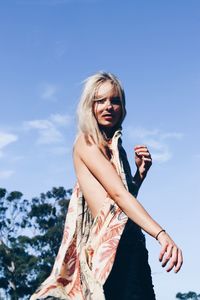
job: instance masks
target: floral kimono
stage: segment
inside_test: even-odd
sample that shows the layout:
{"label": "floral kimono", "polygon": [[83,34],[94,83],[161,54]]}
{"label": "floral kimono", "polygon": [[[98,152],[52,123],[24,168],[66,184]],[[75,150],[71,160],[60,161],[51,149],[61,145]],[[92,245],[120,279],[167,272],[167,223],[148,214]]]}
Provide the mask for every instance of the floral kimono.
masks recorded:
{"label": "floral kimono", "polygon": [[[108,195],[104,200],[100,211],[97,216],[93,218],[77,182],[73,191],[66,218],[62,242],[51,273],[49,277],[45,280],[36,292],[32,296],[30,300],[50,298],[55,297],[59,299],[76,300],[105,300],[103,286],[110,273],[113,266],[118,245],[128,217]],[[127,159],[121,159],[126,155],[121,145],[121,130],[115,132],[109,147],[111,151],[111,162],[122,180],[127,190],[128,188],[127,180],[132,181],[130,170]]]}

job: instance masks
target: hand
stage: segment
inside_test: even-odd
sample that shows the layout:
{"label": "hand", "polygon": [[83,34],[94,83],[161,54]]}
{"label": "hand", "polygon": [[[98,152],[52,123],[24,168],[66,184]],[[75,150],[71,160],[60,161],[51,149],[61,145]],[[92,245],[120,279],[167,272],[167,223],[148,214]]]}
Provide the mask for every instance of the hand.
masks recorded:
{"label": "hand", "polygon": [[158,240],[161,245],[161,249],[159,257],[159,261],[162,263],[162,267],[164,267],[168,264],[166,271],[169,272],[174,268],[174,272],[177,273],[180,269],[183,263],[183,259],[182,252],[173,241],[167,233],[163,232],[161,232],[158,237]]}
{"label": "hand", "polygon": [[137,145],[134,147],[135,155],[135,161],[139,174],[142,180],[143,179],[144,179],[148,171],[152,164],[152,159],[149,151],[145,145]]}

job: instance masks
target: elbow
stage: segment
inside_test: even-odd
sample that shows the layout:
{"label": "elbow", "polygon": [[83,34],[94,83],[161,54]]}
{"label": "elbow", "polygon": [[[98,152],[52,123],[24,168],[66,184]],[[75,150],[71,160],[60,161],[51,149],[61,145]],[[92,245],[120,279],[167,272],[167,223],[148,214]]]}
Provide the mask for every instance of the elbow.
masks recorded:
{"label": "elbow", "polygon": [[111,197],[116,203],[119,207],[123,207],[124,202],[125,204],[125,200],[126,200],[129,193],[125,188],[123,189],[116,189],[112,192],[110,196],[111,196]]}

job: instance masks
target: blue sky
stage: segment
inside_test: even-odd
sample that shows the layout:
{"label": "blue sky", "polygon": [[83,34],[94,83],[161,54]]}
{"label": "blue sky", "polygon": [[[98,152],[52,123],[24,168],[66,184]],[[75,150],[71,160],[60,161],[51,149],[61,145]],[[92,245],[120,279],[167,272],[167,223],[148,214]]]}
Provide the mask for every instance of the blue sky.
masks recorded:
{"label": "blue sky", "polygon": [[199,217],[200,205],[199,178],[200,156],[199,124],[200,68],[200,4],[199,0],[170,0],[166,1],[130,0],[124,1],[110,0],[8,0],[0,2],[0,67],[0,105],[1,109],[0,130],[0,185],[9,191],[16,190],[22,191],[25,197],[32,197],[48,190],[53,186],[63,186],[67,189],[73,187],[75,178],[72,161],[72,146],[76,131],[75,112],[82,86],[81,82],[88,76],[100,70],[111,71],[120,78],[126,91],[128,115],[124,123],[123,142],[129,156],[133,174],[135,170],[133,155],[133,145],[144,143],[148,145],[152,155],[154,163],[138,197],[148,211],[172,236],[183,249],[185,260],[182,270],[179,274],[166,274],[158,262],[159,246],[154,239],[147,237],[150,260],[157,299],[172,300],[177,292],[185,292],[192,290],[200,293],[199,277],[199,251],[200,245],[199,234],[200,222]]}

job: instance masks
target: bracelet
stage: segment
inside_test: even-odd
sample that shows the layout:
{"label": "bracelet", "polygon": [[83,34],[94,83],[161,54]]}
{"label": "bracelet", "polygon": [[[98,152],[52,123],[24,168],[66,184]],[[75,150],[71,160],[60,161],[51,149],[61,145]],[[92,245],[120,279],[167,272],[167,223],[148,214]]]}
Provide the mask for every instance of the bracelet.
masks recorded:
{"label": "bracelet", "polygon": [[159,237],[160,233],[165,232],[167,232],[163,229],[159,231],[155,238],[156,238],[157,241],[158,239],[158,235]]}

